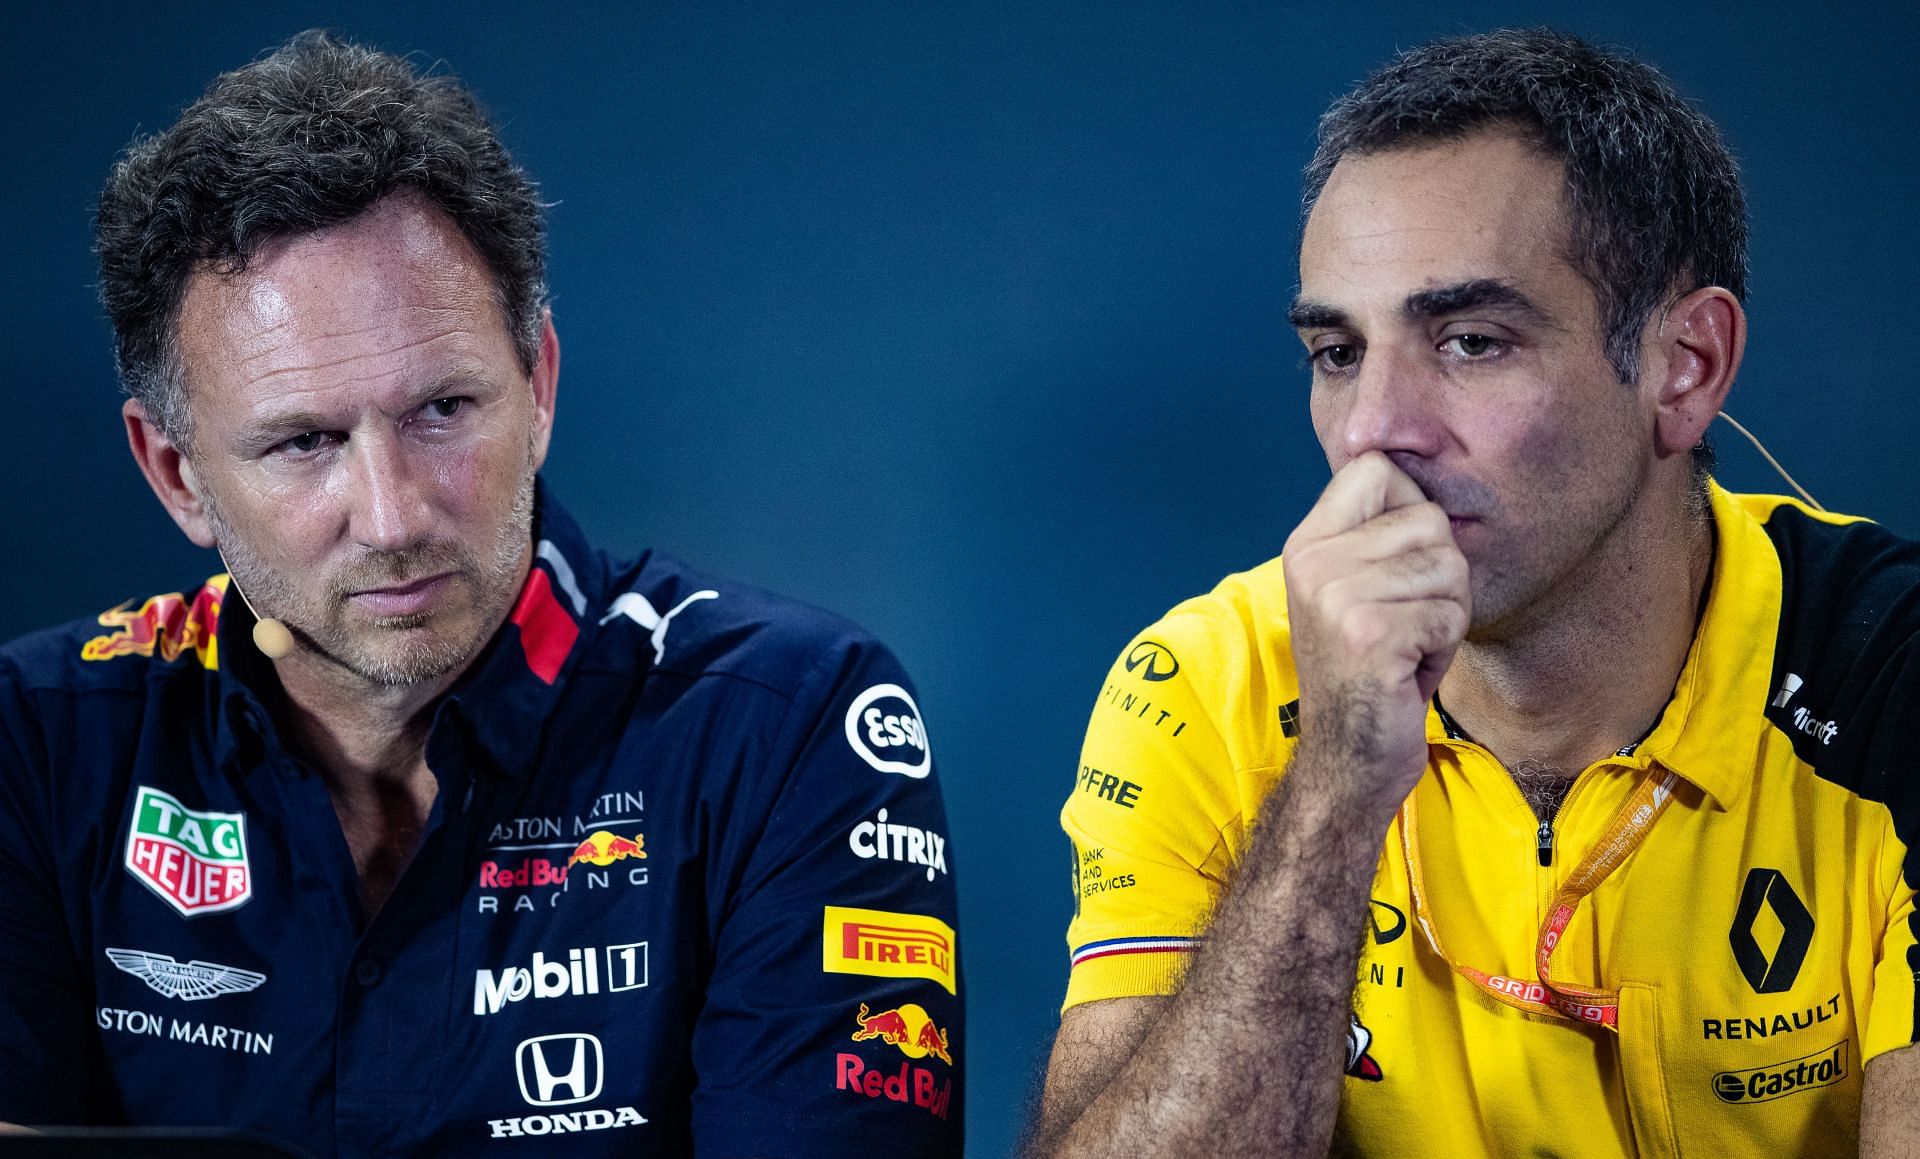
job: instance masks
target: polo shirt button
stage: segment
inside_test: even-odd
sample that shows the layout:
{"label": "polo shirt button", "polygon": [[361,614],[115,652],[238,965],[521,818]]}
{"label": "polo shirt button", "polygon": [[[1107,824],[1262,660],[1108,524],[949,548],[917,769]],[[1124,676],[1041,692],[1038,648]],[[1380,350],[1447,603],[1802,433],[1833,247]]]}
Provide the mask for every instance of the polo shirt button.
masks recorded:
{"label": "polo shirt button", "polygon": [[378,964],[368,959],[362,959],[357,965],[355,973],[356,980],[362,987],[371,987],[375,985],[381,980],[382,972]]}

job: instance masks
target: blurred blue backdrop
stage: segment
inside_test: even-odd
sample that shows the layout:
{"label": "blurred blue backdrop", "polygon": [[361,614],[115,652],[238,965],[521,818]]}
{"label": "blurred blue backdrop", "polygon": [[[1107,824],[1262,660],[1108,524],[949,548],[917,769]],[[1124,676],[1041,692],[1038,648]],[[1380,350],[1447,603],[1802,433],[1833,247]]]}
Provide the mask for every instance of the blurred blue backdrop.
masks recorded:
{"label": "blurred blue backdrop", "polygon": [[[649,544],[855,617],[893,644],[919,682],[950,810],[972,1010],[966,1031],[971,1155],[1006,1155],[1026,1110],[1064,988],[1069,858],[1053,817],[1072,782],[1079,736],[1107,662],[1129,634],[1180,599],[1275,553],[1326,477],[1305,417],[1305,371],[1282,315],[1293,285],[1297,177],[1323,104],[1396,48],[1446,33],[1542,22],[1641,51],[1718,120],[1746,167],[1754,221],[1749,359],[1730,405],[1826,504],[1920,534],[1910,443],[1920,423],[1911,352],[1920,303],[1905,287],[1916,258],[1920,6],[1421,3],[1314,6],[1212,3],[776,4],[232,3],[106,5],[12,2],[3,16],[0,143],[15,175],[0,185],[4,311],[15,331],[0,478],[16,553],[0,572],[0,639],[218,571],[164,518],[126,454],[89,249],[89,211],[110,160],[135,132],[160,129],[219,72],[314,24],[436,61],[471,82],[551,201],[555,314],[565,354],[550,480],[599,543],[627,553]],[[1722,478],[1738,489],[1781,489],[1753,451],[1721,434]]]}

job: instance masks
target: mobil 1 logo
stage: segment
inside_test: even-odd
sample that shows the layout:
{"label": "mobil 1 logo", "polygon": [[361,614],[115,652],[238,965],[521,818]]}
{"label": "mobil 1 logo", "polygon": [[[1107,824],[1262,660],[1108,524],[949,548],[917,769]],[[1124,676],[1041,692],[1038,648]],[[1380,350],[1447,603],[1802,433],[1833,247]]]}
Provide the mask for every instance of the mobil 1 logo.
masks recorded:
{"label": "mobil 1 logo", "polygon": [[576,996],[594,996],[645,988],[648,984],[648,942],[571,949],[552,958],[537,950],[528,964],[509,966],[496,971],[483,968],[476,971],[472,1013],[477,1016],[495,1015],[507,1005],[529,999],[545,999]]}

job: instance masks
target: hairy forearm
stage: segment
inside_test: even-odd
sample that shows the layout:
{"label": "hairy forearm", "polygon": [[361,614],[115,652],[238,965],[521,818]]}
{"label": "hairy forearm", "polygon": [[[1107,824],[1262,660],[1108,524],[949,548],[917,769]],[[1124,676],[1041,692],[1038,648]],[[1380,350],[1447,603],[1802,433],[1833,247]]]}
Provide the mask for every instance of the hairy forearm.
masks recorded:
{"label": "hairy forearm", "polygon": [[1860,1154],[1864,1159],[1909,1159],[1920,1154],[1920,1046],[1907,1046],[1878,1056],[1866,1065],[1861,1113]]}
{"label": "hairy forearm", "polygon": [[1047,1122],[1034,1152],[1050,1156],[1108,1155],[1125,1144],[1165,1156],[1265,1153],[1324,1155],[1333,1126],[1345,1061],[1345,1034],[1370,887],[1390,812],[1323,788],[1341,780],[1303,753],[1277,787],[1181,989],[1155,1021],[1138,1051],[1071,1122]]}

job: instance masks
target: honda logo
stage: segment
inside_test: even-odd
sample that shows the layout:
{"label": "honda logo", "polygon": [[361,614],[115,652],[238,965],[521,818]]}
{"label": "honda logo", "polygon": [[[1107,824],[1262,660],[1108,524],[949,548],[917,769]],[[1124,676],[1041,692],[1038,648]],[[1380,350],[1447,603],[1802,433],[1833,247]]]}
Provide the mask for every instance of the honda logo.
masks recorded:
{"label": "honda logo", "polygon": [[603,1077],[603,1055],[600,1041],[595,1036],[586,1034],[553,1034],[525,1040],[517,1048],[516,1063],[519,1086],[523,1099],[533,1106],[560,1106],[590,1101],[600,1094]]}

